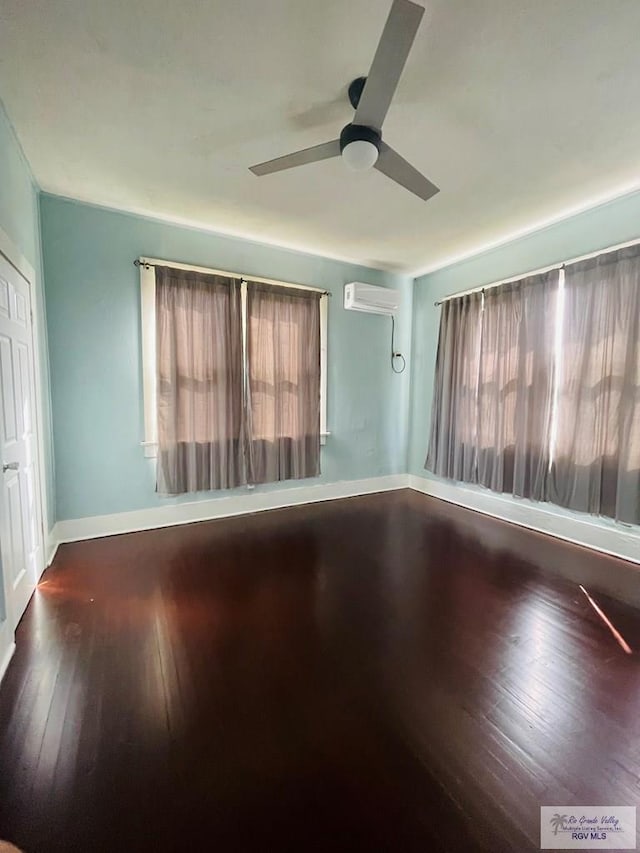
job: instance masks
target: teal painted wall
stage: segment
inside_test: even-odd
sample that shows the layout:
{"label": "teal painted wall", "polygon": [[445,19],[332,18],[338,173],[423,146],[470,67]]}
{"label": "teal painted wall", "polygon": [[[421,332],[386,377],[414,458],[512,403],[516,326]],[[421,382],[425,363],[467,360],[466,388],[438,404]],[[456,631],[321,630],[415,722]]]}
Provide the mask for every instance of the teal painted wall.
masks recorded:
{"label": "teal painted wall", "polygon": [[[408,355],[413,282],[410,278],[82,204],[43,194],[40,201],[52,382],[56,469],[56,503],[58,520],[119,512],[213,496],[209,494],[162,499],[155,494],[154,462],[144,458],[140,443],[143,437],[139,289],[139,275],[132,260],[144,255],[326,288],[331,292],[328,331],[328,427],[332,433],[322,451],[322,478],[304,483],[358,479],[406,471],[410,369],[398,376],[390,371],[390,318],[343,311],[343,284],[355,280],[396,287],[403,295],[396,327],[398,347]],[[292,487],[290,482],[262,489]]]}
{"label": "teal painted wall", "polygon": [[43,429],[45,444],[44,476],[47,488],[47,511],[50,529],[55,521],[55,500],[53,446],[50,401],[50,392],[47,343],[47,331],[42,268],[39,219],[39,195],[29,167],[1,102],[0,103],[0,227],[7,235],[18,250],[35,270],[35,301],[40,321],[39,336],[40,371],[44,396]]}
{"label": "teal painted wall", "polygon": [[[640,238],[640,193],[633,193],[567,219],[504,245],[424,276],[415,281],[413,307],[411,410],[408,455],[408,473],[426,477],[432,477],[424,468],[429,431],[440,309],[433,303],[450,294],[525,273],[614,245]],[[558,508],[558,514],[569,514]]]}
{"label": "teal painted wall", "polygon": [[[328,288],[331,292],[329,323],[329,438],[322,452],[322,477],[317,482],[332,482],[404,472],[429,477],[423,466],[427,442],[440,311],[433,303],[447,295],[640,237],[640,193],[631,194],[415,280],[388,273],[79,203],[44,194],[39,199],[45,272],[53,414],[57,519],[67,519],[125,511],[209,497],[213,494],[166,499],[154,494],[154,463],[142,454],[143,422],[140,342],[139,276],[132,259],[146,255]],[[354,279],[399,288],[403,297],[397,325],[399,349],[411,354],[406,372],[398,377],[389,368],[390,319],[344,311],[342,301],[343,284]],[[30,193],[18,187],[23,213],[19,216],[2,201],[0,214],[6,221],[5,230],[18,236],[39,265],[37,226],[25,227],[37,209],[37,194],[30,183]],[[261,487],[266,490],[292,487],[293,482]]]}

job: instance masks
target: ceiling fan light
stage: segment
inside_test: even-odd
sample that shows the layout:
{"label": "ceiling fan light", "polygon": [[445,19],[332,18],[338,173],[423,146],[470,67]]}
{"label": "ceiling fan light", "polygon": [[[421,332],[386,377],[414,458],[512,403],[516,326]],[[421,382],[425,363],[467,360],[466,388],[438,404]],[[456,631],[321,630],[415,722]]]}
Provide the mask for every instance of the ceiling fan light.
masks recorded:
{"label": "ceiling fan light", "polygon": [[356,171],[363,171],[372,168],[375,164],[378,158],[379,153],[378,148],[373,142],[361,139],[350,142],[343,147],[342,152],[342,156],[345,162],[350,169]]}

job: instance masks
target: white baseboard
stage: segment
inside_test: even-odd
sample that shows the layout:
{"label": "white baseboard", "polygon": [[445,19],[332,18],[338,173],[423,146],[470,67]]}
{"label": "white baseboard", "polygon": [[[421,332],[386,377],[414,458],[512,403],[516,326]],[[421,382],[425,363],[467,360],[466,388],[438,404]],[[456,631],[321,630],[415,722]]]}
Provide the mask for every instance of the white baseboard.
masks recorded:
{"label": "white baseboard", "polygon": [[16,649],[16,645],[14,641],[8,648],[3,658],[0,662],[0,681],[1,683],[11,660]]}
{"label": "white baseboard", "polygon": [[59,544],[58,536],[57,525],[54,525],[53,529],[50,531],[47,542],[47,552],[48,556],[45,565],[45,569],[51,565],[56,555]]}
{"label": "white baseboard", "polygon": [[172,526],[318,502],[393,490],[408,487],[408,478],[406,474],[397,474],[365,479],[297,487],[269,492],[255,491],[208,500],[168,505],[115,514],[60,521],[56,523],[50,542],[63,543]]}
{"label": "white baseboard", "polygon": [[[626,530],[614,525],[574,516],[547,506],[493,493],[487,490],[414,475],[398,474],[360,480],[292,487],[271,492],[255,491],[207,500],[161,506],[134,511],[57,522],[50,534],[48,546],[49,556],[48,565],[52,562],[59,544],[259,512],[305,504],[407,488],[489,516],[635,563],[640,565],[640,536],[635,529]],[[585,567],[581,578],[614,596],[640,607],[640,574],[622,565],[605,578],[598,567]]]}
{"label": "white baseboard", "polygon": [[591,521],[589,517],[581,518],[566,515],[552,509],[547,504],[537,504],[530,501],[497,494],[484,489],[465,486],[450,482],[417,476],[409,475],[409,487],[420,492],[472,510],[617,557],[640,564],[640,535],[632,529],[627,530],[616,526]]}

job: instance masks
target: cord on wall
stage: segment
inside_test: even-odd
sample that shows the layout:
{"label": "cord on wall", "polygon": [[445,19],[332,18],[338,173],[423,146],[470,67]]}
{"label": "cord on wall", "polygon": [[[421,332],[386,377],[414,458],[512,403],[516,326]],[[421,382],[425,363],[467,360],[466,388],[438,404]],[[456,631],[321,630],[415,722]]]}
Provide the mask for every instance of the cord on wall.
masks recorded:
{"label": "cord on wall", "polygon": [[[399,374],[405,371],[406,365],[406,361],[402,353],[395,351],[395,316],[391,314],[392,331],[391,338],[391,366],[394,373]],[[400,361],[402,366],[398,369],[395,364]]]}

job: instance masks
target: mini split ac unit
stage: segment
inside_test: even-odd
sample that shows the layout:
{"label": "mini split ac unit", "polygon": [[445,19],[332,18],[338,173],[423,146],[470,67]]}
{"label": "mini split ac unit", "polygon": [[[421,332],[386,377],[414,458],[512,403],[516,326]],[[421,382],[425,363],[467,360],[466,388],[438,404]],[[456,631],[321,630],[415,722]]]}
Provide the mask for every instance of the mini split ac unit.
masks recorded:
{"label": "mini split ac unit", "polygon": [[354,282],[344,285],[344,309],[386,315],[392,315],[397,311],[399,304],[399,296],[398,291],[391,289],[359,282]]}

